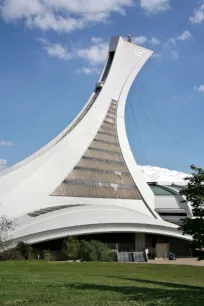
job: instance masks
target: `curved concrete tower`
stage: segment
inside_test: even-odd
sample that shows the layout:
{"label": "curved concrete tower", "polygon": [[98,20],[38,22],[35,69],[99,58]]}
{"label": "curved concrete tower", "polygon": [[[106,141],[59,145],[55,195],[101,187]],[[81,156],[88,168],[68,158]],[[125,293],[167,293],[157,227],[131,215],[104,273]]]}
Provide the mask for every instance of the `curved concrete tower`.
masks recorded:
{"label": "curved concrete tower", "polygon": [[135,161],[128,142],[125,125],[125,108],[127,95],[134,80],[147,60],[152,55],[152,51],[135,45],[121,37],[113,37],[110,42],[109,51],[105,67],[92,95],[83,109],[73,122],[59,135],[43,148],[28,158],[2,173],[0,177],[0,213],[16,219],[17,226],[9,238],[15,243],[20,240],[36,243],[64,237],[68,235],[80,235],[102,233],[136,233],[136,239],[142,249],[146,234],[163,235],[185,239],[178,230],[176,225],[163,221],[155,211],[154,195],[142,176]]}

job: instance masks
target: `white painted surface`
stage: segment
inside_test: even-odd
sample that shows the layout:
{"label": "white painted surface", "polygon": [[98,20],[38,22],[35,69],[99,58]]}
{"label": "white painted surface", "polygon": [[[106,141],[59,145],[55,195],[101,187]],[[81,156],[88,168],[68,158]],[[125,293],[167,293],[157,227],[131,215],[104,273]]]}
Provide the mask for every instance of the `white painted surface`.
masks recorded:
{"label": "white painted surface", "polygon": [[[72,125],[80,115],[58,136],[41,150],[4,173],[0,177],[0,211],[0,215],[5,214],[16,219],[18,225],[12,235],[15,240],[26,240],[32,243],[66,236],[70,234],[75,235],[79,234],[115,231],[157,233],[182,238],[175,225],[162,221],[155,211],[154,195],[142,176],[137,166],[128,143],[125,126],[125,106],[128,93],[133,81],[145,63],[151,55],[152,51],[131,44],[120,37],[112,38],[110,45],[110,51],[116,50],[111,69],[102,90],[93,105],[84,117],[71,132],[67,133]],[[118,100],[117,127],[119,141],[125,161],[134,180],[144,200],[97,199],[58,197],[50,196],[72,170],[81,158],[95,136],[105,117],[112,99]],[[28,218],[27,213],[47,207],[78,204],[91,204],[91,206],[64,209],[34,218]]]}
{"label": "white painted surface", "polygon": [[[151,190],[145,181],[137,165],[131,150],[128,140],[126,132],[125,121],[125,107],[127,98],[131,85],[145,63],[149,58],[152,54],[152,51],[141,48],[136,47],[132,45],[131,53],[127,56],[132,57],[137,57],[136,49],[141,55],[140,61],[135,62],[135,66],[134,64],[124,84],[120,94],[118,107],[117,118],[117,124],[118,136],[121,149],[127,166],[145,202],[155,217],[159,218],[159,216],[155,214],[154,209],[155,208],[154,201],[154,196]],[[130,44],[127,41],[126,44]]]}
{"label": "white painted surface", "polygon": [[[2,203],[1,210],[1,214],[7,216],[11,218],[19,218],[25,215],[34,211],[50,207],[65,205],[89,204],[94,205],[104,205],[104,207],[110,205],[114,205],[120,207],[124,207],[128,209],[135,210],[147,215],[147,216],[152,217],[151,213],[149,211],[141,200],[135,200],[113,199],[101,199],[93,198],[61,197],[53,196],[49,197],[43,196],[41,197],[17,197],[9,199],[6,203]],[[16,205],[13,204],[16,203]]]}
{"label": "white painted surface", "polygon": [[163,208],[163,209],[167,208],[174,209],[186,209],[186,207],[185,203],[180,203],[180,200],[178,196],[168,195],[170,196],[164,196],[160,195],[162,196],[156,196],[155,199],[155,203],[156,209]]}
{"label": "white painted surface", "polygon": [[[151,54],[152,52],[143,48],[138,48],[145,51],[143,57],[135,55],[134,52],[138,47],[125,41],[121,38],[118,38],[117,48],[115,54],[112,66],[104,86],[94,104],[80,123],[65,137],[59,142],[48,150],[42,155],[38,156],[30,162],[0,178],[0,190],[4,190],[9,193],[8,195],[3,191],[3,201],[12,196],[34,196],[38,195],[45,196],[49,196],[54,190],[72,170],[81,158],[89,145],[92,141],[103,121],[112,99],[118,100],[122,93],[124,92],[122,103],[124,109],[127,94],[134,78]],[[150,194],[149,188],[146,183],[146,191]],[[130,73],[134,70],[134,74],[129,77]],[[125,151],[129,150],[129,144]],[[76,139],[81,139],[77,143]],[[115,44],[115,38],[113,38]],[[121,137],[127,137],[125,135]],[[152,204],[147,204],[152,206]]]}
{"label": "white painted surface", "polygon": [[[22,240],[26,241],[30,243],[38,242],[64,237],[68,235],[76,235],[106,232],[124,232],[153,233],[166,235],[179,238],[183,238],[181,233],[179,233],[176,226],[166,222],[151,218],[139,212],[133,211],[134,210],[113,206],[106,207],[103,205],[87,205],[85,206],[68,208],[56,211],[36,217],[23,217],[18,220],[19,225],[14,232],[11,232],[10,243]],[[190,239],[189,237],[185,237],[186,240]]]}

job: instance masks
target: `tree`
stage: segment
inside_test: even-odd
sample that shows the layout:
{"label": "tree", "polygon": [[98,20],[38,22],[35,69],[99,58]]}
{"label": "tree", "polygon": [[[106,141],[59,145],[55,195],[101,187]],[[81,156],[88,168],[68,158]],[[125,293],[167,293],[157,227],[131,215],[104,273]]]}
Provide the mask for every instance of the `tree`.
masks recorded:
{"label": "tree", "polygon": [[76,259],[78,258],[78,254],[80,246],[80,241],[79,241],[76,239],[70,236],[68,237],[64,240],[63,245],[62,251],[67,257],[72,259]]}
{"label": "tree", "polygon": [[0,250],[3,249],[8,238],[8,233],[10,229],[11,231],[14,227],[14,221],[11,219],[9,219],[5,216],[0,216]]}
{"label": "tree", "polygon": [[27,260],[32,258],[32,251],[33,251],[32,247],[29,243],[21,241],[20,243],[19,241],[16,247],[17,252],[18,252],[21,257]]}
{"label": "tree", "polygon": [[100,242],[100,241],[93,240],[89,241],[83,240],[82,239],[79,251],[79,257],[85,261],[97,261],[106,262],[113,261],[113,256],[112,252],[105,243]]}
{"label": "tree", "polygon": [[95,250],[97,261],[104,262],[114,261],[113,260],[113,254],[112,252],[105,243],[99,241],[93,240],[91,240],[90,243]]}
{"label": "tree", "polygon": [[[192,176],[186,178],[187,183],[187,187],[180,191],[181,195],[185,196],[185,200],[191,204],[193,210],[194,218],[186,218],[180,228],[183,232],[184,235],[191,235],[193,238],[192,246],[197,249],[203,250],[204,246],[204,169],[198,168],[194,165],[190,165],[193,172]],[[201,255],[199,259],[203,259],[203,256],[201,251]]]}
{"label": "tree", "polygon": [[69,237],[64,240],[63,245],[62,251],[68,258],[76,260],[77,259],[81,259],[84,261],[113,261],[113,256],[111,251],[107,246],[107,245],[99,241],[92,240],[90,241],[83,240],[79,241],[77,238],[73,237]]}
{"label": "tree", "polygon": [[97,261],[98,259],[97,255],[97,251],[95,247],[95,246],[92,241],[90,241],[82,240],[80,244],[79,253],[78,253],[80,258],[84,261]]}

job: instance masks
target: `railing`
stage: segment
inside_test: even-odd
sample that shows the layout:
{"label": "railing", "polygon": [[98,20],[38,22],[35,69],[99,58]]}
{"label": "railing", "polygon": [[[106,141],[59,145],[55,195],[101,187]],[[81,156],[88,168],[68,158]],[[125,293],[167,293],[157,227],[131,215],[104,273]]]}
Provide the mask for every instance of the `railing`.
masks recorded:
{"label": "railing", "polygon": [[122,263],[129,262],[148,262],[148,258],[145,252],[146,251],[140,252],[120,252],[116,251],[117,261]]}

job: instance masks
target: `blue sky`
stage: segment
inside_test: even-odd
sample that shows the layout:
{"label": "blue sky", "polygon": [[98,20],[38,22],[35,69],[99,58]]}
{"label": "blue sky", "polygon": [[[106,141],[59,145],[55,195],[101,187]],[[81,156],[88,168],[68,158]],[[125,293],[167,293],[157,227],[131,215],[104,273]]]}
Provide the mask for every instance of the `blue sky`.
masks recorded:
{"label": "blue sky", "polygon": [[204,168],[204,145],[203,138],[204,122],[203,118],[204,110],[204,1],[186,0],[110,0],[97,1],[92,0],[0,0],[0,170],[23,159],[51,140],[74,118],[84,105],[93,89],[104,63],[107,51],[109,38],[116,35],[127,36],[130,32],[135,43],[154,50],[154,55],[146,65],[133,85],[127,101],[126,122],[128,136],[132,150],[138,163],[142,165],[151,165],[188,172],[191,162]]}

